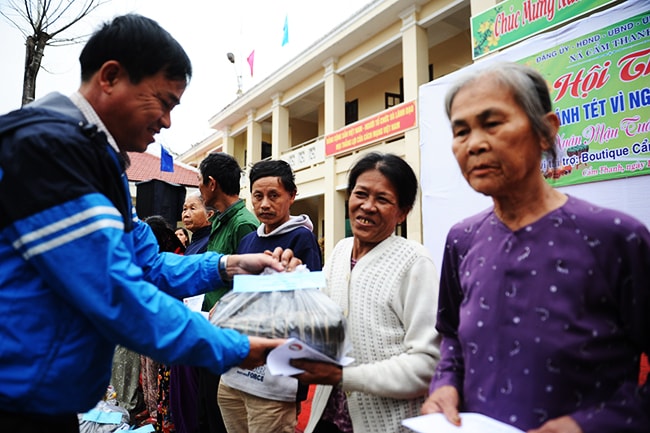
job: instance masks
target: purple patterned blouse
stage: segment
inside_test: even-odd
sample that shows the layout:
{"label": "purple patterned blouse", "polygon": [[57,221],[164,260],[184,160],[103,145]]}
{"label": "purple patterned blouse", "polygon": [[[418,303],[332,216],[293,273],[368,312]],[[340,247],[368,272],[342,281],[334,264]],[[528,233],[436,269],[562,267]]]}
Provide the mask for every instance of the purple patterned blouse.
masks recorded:
{"label": "purple patterned blouse", "polygon": [[462,410],[482,413],[525,430],[537,427],[550,419],[569,414],[586,433],[650,432],[650,384],[638,389],[639,353],[650,351],[650,234],[642,223],[620,212],[602,208],[570,196],[565,205],[515,233],[502,224],[491,209],[456,224],[448,234],[443,263],[437,327],[442,336],[441,359],[431,383],[431,391],[443,385],[453,385],[461,392]]}

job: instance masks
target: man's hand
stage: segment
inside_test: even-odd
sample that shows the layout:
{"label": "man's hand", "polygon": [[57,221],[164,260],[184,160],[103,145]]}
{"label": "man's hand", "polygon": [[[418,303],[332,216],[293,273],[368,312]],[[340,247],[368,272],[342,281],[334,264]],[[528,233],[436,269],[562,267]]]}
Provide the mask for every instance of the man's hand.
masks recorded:
{"label": "man's hand", "polygon": [[422,414],[443,413],[449,422],[457,426],[461,426],[461,420],[458,412],[459,400],[459,393],[455,387],[447,385],[436,389],[427,399],[424,403],[421,410]]}
{"label": "man's hand", "polygon": [[265,251],[266,255],[270,253],[272,257],[279,261],[282,266],[284,271],[291,272],[295,270],[297,266],[301,265],[302,261],[294,256],[292,249],[286,249],[284,250],[280,247],[276,247],[273,252]]}
{"label": "man's hand", "polygon": [[264,365],[269,352],[276,347],[281,345],[287,340],[281,339],[272,339],[260,337],[248,336],[250,348],[249,353],[245,360],[239,366],[245,369],[252,369]]}
{"label": "man's hand", "polygon": [[343,375],[342,367],[334,364],[304,359],[294,359],[289,362],[293,367],[304,370],[305,372],[294,376],[301,382],[307,384],[314,384],[337,385],[342,381]]}
{"label": "man's hand", "polygon": [[237,274],[258,274],[268,267],[280,272],[285,271],[291,272],[302,263],[298,258],[294,257],[292,250],[278,247],[271,253],[261,253],[253,254],[231,255],[227,256],[226,272],[230,278]]}
{"label": "man's hand", "polygon": [[569,416],[564,416],[549,420],[537,429],[530,430],[526,433],[583,433],[581,427]]}

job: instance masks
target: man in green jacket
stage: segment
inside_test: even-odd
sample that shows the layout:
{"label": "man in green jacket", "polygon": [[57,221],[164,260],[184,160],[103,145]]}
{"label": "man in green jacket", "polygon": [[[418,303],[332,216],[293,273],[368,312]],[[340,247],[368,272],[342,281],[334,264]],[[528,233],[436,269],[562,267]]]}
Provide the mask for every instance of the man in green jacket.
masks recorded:
{"label": "man in green jacket", "polygon": [[[199,165],[199,188],[205,205],[217,209],[218,215],[212,219],[212,228],[208,244],[208,251],[217,251],[223,254],[236,254],[241,238],[249,233],[256,230],[259,225],[257,218],[247,209],[243,200],[239,198],[240,180],[243,172],[235,158],[225,153],[211,153]],[[226,287],[206,294],[203,305],[203,311],[209,311],[214,305],[231,287]]]}
{"label": "man in green jacket", "polygon": [[[205,205],[215,208],[219,213],[212,219],[212,227],[207,247],[208,251],[216,251],[223,254],[236,254],[241,238],[249,233],[255,231],[259,225],[257,218],[247,209],[244,201],[239,198],[240,182],[243,171],[235,158],[225,153],[212,153],[202,160],[199,166],[199,189]],[[207,431],[211,433],[227,433],[216,400],[219,378],[203,368],[199,374],[199,424],[202,432]],[[211,292],[206,293],[202,307],[203,311],[209,311],[223,295],[232,288],[227,286]]]}

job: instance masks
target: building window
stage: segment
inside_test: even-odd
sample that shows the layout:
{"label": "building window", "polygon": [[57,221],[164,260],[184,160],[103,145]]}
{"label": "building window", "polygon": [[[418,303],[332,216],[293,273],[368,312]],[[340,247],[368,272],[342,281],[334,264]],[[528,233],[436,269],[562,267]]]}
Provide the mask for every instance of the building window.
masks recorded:
{"label": "building window", "polygon": [[403,102],[402,99],[402,95],[394,93],[387,93],[389,92],[385,93],[385,109],[395,106]]}
{"label": "building window", "polygon": [[356,122],[358,119],[358,99],[354,99],[356,100],[350,101],[345,103],[345,124],[347,125]]}
{"label": "building window", "polygon": [[263,160],[272,156],[272,147],[271,143],[266,142],[262,140],[261,151],[261,159]]}
{"label": "building window", "polygon": [[352,235],[351,225],[349,217],[348,207],[349,205],[349,201],[347,200],[345,201],[344,212],[345,232],[345,237],[351,237]]}
{"label": "building window", "polygon": [[395,230],[395,234],[402,237],[407,238],[407,225],[406,220],[396,226]]}
{"label": "building window", "polygon": [[387,92],[385,94],[385,109],[392,107],[404,102],[404,87],[403,78],[399,78],[399,93],[395,93]]}

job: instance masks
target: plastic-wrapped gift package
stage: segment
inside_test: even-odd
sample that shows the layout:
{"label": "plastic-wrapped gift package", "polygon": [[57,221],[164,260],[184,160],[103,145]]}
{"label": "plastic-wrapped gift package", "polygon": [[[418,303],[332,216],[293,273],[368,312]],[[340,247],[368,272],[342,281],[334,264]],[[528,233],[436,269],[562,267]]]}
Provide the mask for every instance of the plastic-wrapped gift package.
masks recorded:
{"label": "plastic-wrapped gift package", "polygon": [[225,295],[217,304],[210,322],[220,327],[234,329],[246,335],[273,338],[297,338],[322,353],[335,360],[341,359],[346,353],[347,349],[345,338],[346,322],[342,309],[317,287],[296,289],[284,284],[282,279],[277,279],[277,286],[270,291],[262,287],[257,291],[233,291]]}

